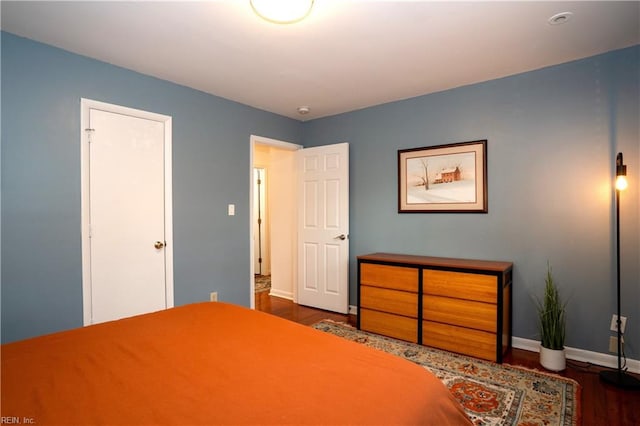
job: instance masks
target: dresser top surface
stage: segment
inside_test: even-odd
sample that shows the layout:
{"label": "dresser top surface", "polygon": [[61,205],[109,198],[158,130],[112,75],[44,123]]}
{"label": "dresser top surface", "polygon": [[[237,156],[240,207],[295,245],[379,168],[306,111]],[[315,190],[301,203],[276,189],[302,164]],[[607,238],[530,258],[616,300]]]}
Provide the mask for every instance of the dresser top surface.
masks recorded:
{"label": "dresser top surface", "polygon": [[379,253],[381,252],[357,256],[358,261],[370,261],[396,263],[413,265],[471,269],[493,271],[505,271],[511,269],[513,265],[512,262],[466,259],[438,257],[389,253]]}

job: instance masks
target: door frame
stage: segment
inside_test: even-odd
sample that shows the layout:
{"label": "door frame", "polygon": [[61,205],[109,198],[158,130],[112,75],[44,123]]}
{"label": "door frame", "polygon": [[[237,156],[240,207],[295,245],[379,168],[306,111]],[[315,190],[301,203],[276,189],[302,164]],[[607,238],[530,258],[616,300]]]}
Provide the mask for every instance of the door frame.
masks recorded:
{"label": "door frame", "polygon": [[90,109],[98,109],[103,111],[161,122],[164,124],[164,228],[166,244],[164,248],[165,254],[165,294],[167,308],[174,306],[173,252],[172,211],[172,117],[155,113],[89,99],[81,98],[80,143],[81,165],[81,230],[82,252],[82,286],[83,308],[83,325],[88,325],[92,324],[91,295],[91,266],[90,233],[89,151],[88,147],[91,133],[89,129]]}
{"label": "door frame", "polygon": [[[301,150],[303,146],[289,142],[260,136],[251,134],[250,137],[250,155],[249,174],[250,178],[249,193],[249,227],[250,231],[249,235],[250,253],[250,308],[255,310],[255,271],[254,262],[255,262],[253,229],[255,221],[254,208],[254,155],[255,145],[257,144],[270,146],[285,150],[294,151]],[[296,300],[297,290],[297,286],[294,285],[293,291],[294,293],[294,301]]]}
{"label": "door frame", "polygon": [[[254,199],[254,207],[259,213],[258,219],[262,220],[260,224],[257,223],[256,213],[254,210],[254,226],[253,230],[254,234],[254,272],[259,272],[263,275],[270,275],[270,232],[268,232],[270,227],[267,203],[266,198],[267,167],[262,165],[254,166],[254,195],[258,200]],[[258,246],[262,261],[256,261],[256,249]],[[261,184],[257,184],[256,172],[261,170],[260,179]],[[258,240],[255,239],[255,231],[258,227],[259,236]],[[260,191],[260,195],[256,194],[258,187]],[[260,206],[256,206],[256,201],[259,201]]]}

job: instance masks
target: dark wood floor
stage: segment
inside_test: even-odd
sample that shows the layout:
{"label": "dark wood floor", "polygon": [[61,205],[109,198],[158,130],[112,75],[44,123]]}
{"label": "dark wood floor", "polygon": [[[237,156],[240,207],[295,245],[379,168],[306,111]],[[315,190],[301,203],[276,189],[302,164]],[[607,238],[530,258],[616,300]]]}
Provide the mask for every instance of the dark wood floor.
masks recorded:
{"label": "dark wood floor", "polygon": [[[581,405],[582,409],[582,424],[586,426],[623,426],[640,425],[640,391],[626,391],[604,383],[600,379],[598,374],[603,368],[589,364],[568,360],[566,369],[561,375],[575,380],[582,385]],[[288,300],[268,295],[268,291],[256,294],[256,309],[265,312],[306,325],[310,325],[324,319],[329,319],[356,324],[356,318],[352,315],[344,315],[306,307],[295,304]],[[516,349],[512,349],[505,358],[505,363],[543,370],[538,361],[538,353]]]}

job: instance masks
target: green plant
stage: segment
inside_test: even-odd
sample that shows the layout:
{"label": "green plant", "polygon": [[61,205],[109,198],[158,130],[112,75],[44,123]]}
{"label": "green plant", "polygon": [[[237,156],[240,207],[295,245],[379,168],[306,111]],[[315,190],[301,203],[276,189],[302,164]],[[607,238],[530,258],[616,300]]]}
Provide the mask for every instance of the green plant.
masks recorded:
{"label": "green plant", "polygon": [[537,304],[539,319],[539,327],[541,338],[541,343],[543,347],[554,350],[561,350],[564,348],[566,323],[565,316],[565,312],[566,302],[562,301],[552,273],[551,266],[548,264],[543,297],[542,301],[538,300]]}

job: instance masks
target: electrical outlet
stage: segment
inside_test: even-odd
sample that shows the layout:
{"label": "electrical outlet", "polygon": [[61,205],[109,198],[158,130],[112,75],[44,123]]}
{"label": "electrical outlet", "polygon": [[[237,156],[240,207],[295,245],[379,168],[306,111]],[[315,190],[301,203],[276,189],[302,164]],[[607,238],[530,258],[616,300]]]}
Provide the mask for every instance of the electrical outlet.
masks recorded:
{"label": "electrical outlet", "polygon": [[218,292],[211,292],[210,295],[210,301],[213,302],[217,302],[218,300]]}
{"label": "electrical outlet", "polygon": [[[617,327],[617,323],[618,317],[616,314],[613,314],[610,326],[610,330],[616,332],[618,331]],[[625,332],[626,326],[627,317],[621,316],[620,318],[621,322],[620,327],[620,332],[623,333]]]}
{"label": "electrical outlet", "polygon": [[[609,352],[616,354],[618,353],[618,341],[617,337],[613,336],[610,336],[609,345]],[[624,352],[623,346],[624,348],[624,338],[622,338],[621,343],[621,347]]]}

